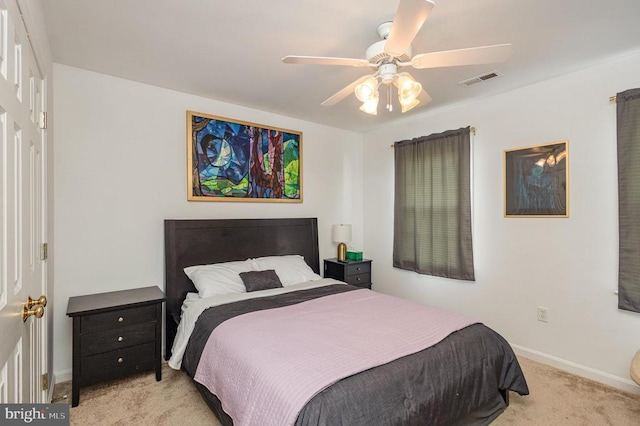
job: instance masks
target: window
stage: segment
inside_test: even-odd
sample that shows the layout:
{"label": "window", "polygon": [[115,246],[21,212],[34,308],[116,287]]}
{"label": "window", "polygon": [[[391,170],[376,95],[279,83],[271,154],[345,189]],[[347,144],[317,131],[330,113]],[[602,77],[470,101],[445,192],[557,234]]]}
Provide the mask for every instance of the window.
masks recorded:
{"label": "window", "polygon": [[395,165],[394,233],[393,266],[422,274],[475,281],[473,263],[471,221],[470,161],[470,127],[399,142],[394,145]]}
{"label": "window", "polygon": [[640,89],[632,89],[618,94],[616,98],[617,108],[617,139],[618,161],[619,219],[619,308],[640,313],[640,216],[638,212],[640,208]]}

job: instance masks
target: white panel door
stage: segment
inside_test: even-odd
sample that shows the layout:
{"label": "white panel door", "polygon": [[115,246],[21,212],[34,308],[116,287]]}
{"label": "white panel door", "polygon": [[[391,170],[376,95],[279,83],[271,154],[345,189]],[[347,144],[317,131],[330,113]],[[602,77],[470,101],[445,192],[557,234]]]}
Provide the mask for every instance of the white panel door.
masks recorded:
{"label": "white panel door", "polygon": [[[37,299],[46,293],[46,262],[40,258],[45,231],[46,173],[45,131],[40,129],[40,118],[43,108],[44,90],[42,77],[18,8],[15,0],[0,0],[0,180],[0,342],[0,403],[45,403],[48,393],[42,389],[41,375],[45,373],[48,357],[46,341],[47,315],[38,320],[34,314],[23,320],[23,310],[29,298]],[[37,303],[30,310],[39,311]]]}

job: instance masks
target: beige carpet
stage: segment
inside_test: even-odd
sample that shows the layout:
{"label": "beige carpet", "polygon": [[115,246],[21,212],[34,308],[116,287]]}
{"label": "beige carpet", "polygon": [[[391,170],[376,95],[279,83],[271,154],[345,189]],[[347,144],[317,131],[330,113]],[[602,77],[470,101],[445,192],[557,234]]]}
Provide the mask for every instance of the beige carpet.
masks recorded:
{"label": "beige carpet", "polygon": [[[511,393],[510,406],[492,425],[515,425],[534,426],[560,425],[564,426],[579,425],[640,425],[640,396],[630,394],[581,378],[524,358],[519,358],[531,392],[529,396],[524,397]],[[153,372],[142,374],[118,381],[88,387],[80,391],[80,405],[70,410],[72,425],[174,425],[194,424],[220,425],[184,372],[172,370],[165,364],[163,368],[163,380],[157,383]],[[71,391],[69,382],[56,385],[53,402],[70,402]]]}
{"label": "beige carpet", "polygon": [[529,387],[530,395],[524,397],[510,392],[510,406],[492,425],[524,425],[528,426],[557,425],[595,425],[640,426],[640,396],[627,393],[593,381],[579,377],[528,359],[518,357]]}

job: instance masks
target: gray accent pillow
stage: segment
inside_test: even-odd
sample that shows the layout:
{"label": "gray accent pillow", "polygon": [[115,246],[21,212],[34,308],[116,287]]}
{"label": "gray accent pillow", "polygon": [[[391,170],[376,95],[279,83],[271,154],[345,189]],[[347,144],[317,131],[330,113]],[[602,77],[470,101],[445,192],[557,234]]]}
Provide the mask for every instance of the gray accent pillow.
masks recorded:
{"label": "gray accent pillow", "polygon": [[269,270],[255,271],[243,272],[239,274],[246,288],[246,291],[249,292],[284,287],[274,269]]}

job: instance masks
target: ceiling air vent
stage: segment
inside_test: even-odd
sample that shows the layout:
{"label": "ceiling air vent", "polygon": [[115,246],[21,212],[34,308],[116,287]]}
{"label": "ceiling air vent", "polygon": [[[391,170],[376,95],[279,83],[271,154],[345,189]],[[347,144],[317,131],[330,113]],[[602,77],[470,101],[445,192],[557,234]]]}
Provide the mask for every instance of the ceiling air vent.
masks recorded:
{"label": "ceiling air vent", "polygon": [[467,86],[470,86],[499,76],[499,75],[496,71],[474,77],[459,82],[459,84]]}

